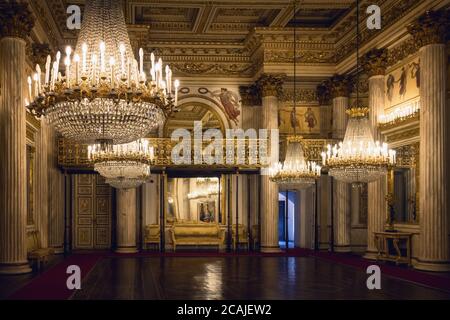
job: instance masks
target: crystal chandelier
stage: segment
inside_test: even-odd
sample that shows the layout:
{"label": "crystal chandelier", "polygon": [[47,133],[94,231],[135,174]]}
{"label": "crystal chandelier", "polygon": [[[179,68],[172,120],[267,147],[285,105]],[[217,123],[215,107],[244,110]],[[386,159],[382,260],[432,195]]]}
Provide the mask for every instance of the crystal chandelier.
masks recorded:
{"label": "crystal chandelier", "polygon": [[219,192],[219,183],[217,178],[197,178],[196,182],[197,188],[201,190],[200,191],[196,190],[187,194],[187,196],[189,200],[191,200],[203,198],[209,198],[218,194]]}
{"label": "crystal chandelier", "polygon": [[305,160],[304,153],[302,146],[302,137],[294,135],[287,137],[287,145],[286,156],[284,162],[276,164],[275,166],[271,168],[271,180],[281,185],[292,185],[298,188],[307,188],[315,184],[315,180],[321,175],[321,167],[314,162],[308,161]]}
{"label": "crystal chandelier", "polygon": [[[292,124],[294,131],[294,136],[287,136],[287,143],[286,154],[284,162],[275,164],[269,169],[270,180],[276,183],[287,187],[291,186],[297,188],[308,188],[315,184],[315,180],[321,175],[321,167],[314,162],[305,160],[302,144],[302,137],[295,134],[297,125],[296,110],[296,101],[297,97],[296,86],[296,61],[297,53],[296,28],[295,25],[293,29],[294,45],[294,93],[293,100],[294,104],[293,109],[293,118],[294,120]],[[294,12],[296,12],[295,5],[295,0],[294,3]]]}
{"label": "crystal chandelier", "polygon": [[[366,183],[378,180],[387,173],[388,167],[394,165],[396,161],[396,154],[394,150],[390,150],[385,142],[381,145],[379,141],[374,142],[374,140],[367,116],[369,112],[369,108],[360,107],[359,102],[359,26],[357,22],[357,50],[356,55],[357,59],[356,82],[356,106],[346,111],[349,116],[349,120],[347,126],[343,142],[333,146],[328,145],[326,152],[322,152],[322,165],[329,167],[329,174],[339,181],[350,183],[356,186],[362,183]],[[359,1],[357,0],[357,21],[359,21]]]}
{"label": "crystal chandelier", "polygon": [[94,166],[94,170],[104,177],[107,183],[116,188],[121,189],[134,188],[146,182],[150,174],[150,164],[154,157],[153,147],[149,147],[147,140],[140,140],[126,144],[117,145],[103,144],[96,144],[88,146],[88,158]]}
{"label": "crystal chandelier", "polygon": [[75,51],[70,46],[65,49],[66,55],[62,62],[65,66],[64,76],[60,73],[61,53],[57,53],[54,62],[48,55],[44,73],[38,65],[33,78],[28,77],[28,107],[35,116],[43,116],[66,138],[85,143],[107,142],[111,144],[127,143],[141,138],[163,123],[164,117],[172,112],[177,104],[179,81],[172,79],[172,72],[168,65],[164,68],[161,58],[157,60],[151,53],[151,68],[147,74],[144,70],[144,51],[139,49],[139,61],[135,60],[127,31],[124,17],[121,7],[121,1],[105,0],[95,0],[86,2],[82,26]]}
{"label": "crystal chandelier", "polygon": [[387,173],[388,167],[395,164],[396,160],[396,151],[388,149],[387,143],[374,142],[367,117],[368,108],[353,108],[346,111],[350,116],[343,142],[333,146],[327,145],[327,152],[322,152],[322,163],[329,168],[329,174],[339,181],[350,183],[365,183],[375,181]]}

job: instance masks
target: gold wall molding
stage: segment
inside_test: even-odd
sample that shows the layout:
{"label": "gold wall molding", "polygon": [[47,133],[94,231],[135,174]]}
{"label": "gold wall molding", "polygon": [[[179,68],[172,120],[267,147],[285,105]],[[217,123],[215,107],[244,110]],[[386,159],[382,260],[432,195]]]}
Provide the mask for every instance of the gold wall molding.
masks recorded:
{"label": "gold wall molding", "polygon": [[294,95],[294,89],[292,88],[284,88],[282,93],[280,97],[279,98],[280,102],[294,103],[294,98],[297,103],[317,104],[318,100],[317,94],[316,90],[312,89],[297,88],[295,94],[295,98]]}

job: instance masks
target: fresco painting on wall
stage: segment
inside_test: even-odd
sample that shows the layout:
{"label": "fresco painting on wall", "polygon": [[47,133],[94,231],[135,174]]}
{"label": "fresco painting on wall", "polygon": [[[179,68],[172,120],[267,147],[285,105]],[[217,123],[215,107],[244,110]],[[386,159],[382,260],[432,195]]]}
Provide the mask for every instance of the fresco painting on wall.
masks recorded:
{"label": "fresco painting on wall", "polygon": [[240,100],[237,94],[225,88],[221,88],[220,90],[216,90],[210,93],[212,97],[218,99],[223,109],[229,120],[233,121],[237,126],[239,122],[238,118],[240,114]]}
{"label": "fresco painting on wall", "polygon": [[315,107],[297,107],[294,117],[294,113],[290,107],[282,107],[279,111],[279,129],[281,134],[294,134],[294,126],[296,127],[295,132],[301,134],[320,134],[320,112],[319,108]]}
{"label": "fresco painting on wall", "polygon": [[406,102],[419,96],[420,80],[420,62],[418,58],[413,59],[415,60],[397,67],[386,76],[386,99],[387,101],[385,109],[389,109],[393,107]]}

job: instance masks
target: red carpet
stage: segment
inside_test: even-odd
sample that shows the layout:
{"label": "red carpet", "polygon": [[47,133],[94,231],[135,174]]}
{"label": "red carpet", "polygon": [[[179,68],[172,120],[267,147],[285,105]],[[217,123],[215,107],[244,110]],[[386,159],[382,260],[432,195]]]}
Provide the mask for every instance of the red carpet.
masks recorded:
{"label": "red carpet", "polygon": [[68,289],[66,285],[66,281],[69,275],[66,272],[68,265],[76,265],[80,267],[82,279],[89,273],[101,257],[101,255],[93,254],[75,254],[70,256],[66,259],[43,273],[32,280],[26,285],[17,291],[8,298],[10,300],[63,300],[67,299],[72,295],[74,291]]}
{"label": "red carpet", "polygon": [[447,291],[450,291],[450,277],[440,276],[438,273],[434,274],[427,273],[400,266],[390,265],[373,261],[367,260],[357,256],[349,254],[344,254],[325,252],[316,252],[312,254],[317,257],[322,258],[346,265],[361,269],[365,271],[369,265],[377,264],[380,267],[382,275],[386,275],[419,284],[430,287]]}

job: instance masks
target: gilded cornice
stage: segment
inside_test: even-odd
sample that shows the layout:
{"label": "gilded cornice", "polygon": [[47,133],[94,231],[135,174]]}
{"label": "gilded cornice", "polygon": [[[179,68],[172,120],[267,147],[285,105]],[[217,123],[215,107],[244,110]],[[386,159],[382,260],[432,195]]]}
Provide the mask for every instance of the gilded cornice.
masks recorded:
{"label": "gilded cornice", "polygon": [[[345,19],[332,33],[337,40],[336,53],[332,62],[338,63],[353,53],[356,47],[356,17],[354,13],[345,18]],[[412,0],[392,1],[386,0],[379,4],[382,11],[382,25],[384,29],[392,25],[422,2],[424,0]],[[367,29],[365,21],[361,23],[360,45],[362,46],[370,40],[379,35],[381,31]],[[346,41],[340,41],[350,34],[354,35]]]}
{"label": "gilded cornice", "polygon": [[414,54],[418,52],[419,48],[420,48],[417,42],[411,37],[404,41],[399,45],[395,47],[388,50],[387,65],[387,67],[390,67],[396,64],[409,56]]}
{"label": "gilded cornice", "polygon": [[369,78],[375,76],[380,75],[384,75],[386,71],[387,65],[388,53],[386,48],[379,49],[375,48],[367,52],[363,57],[362,62],[364,69],[367,74]]}
{"label": "gilded cornice", "polygon": [[439,11],[428,11],[417,19],[412,24],[408,25],[408,30],[418,44],[419,48],[430,44],[442,44],[446,42],[447,31],[449,26],[449,20],[450,10],[441,10]]}
{"label": "gilded cornice", "polygon": [[167,60],[174,72],[186,75],[220,75],[243,76],[252,76],[254,73],[254,69],[253,65],[249,64],[235,64],[213,63],[195,63],[185,62],[187,63],[171,62]]}
{"label": "gilded cornice", "polygon": [[15,37],[25,39],[29,36],[34,26],[35,21],[33,16],[29,9],[27,3],[19,3],[15,1],[17,0],[13,0],[9,2],[2,1],[0,5],[0,38],[7,37]]}
{"label": "gilded cornice", "polygon": [[294,97],[294,91],[293,87],[288,89],[284,88],[283,91],[282,95],[280,97],[280,101],[282,102],[293,103],[293,101],[300,103],[317,104],[318,99],[316,90],[312,89],[299,89],[295,90],[295,100]]}
{"label": "gilded cornice", "polygon": [[257,85],[260,89],[262,96],[262,97],[273,96],[279,97],[282,96],[282,90],[283,92],[282,85],[285,79],[285,75],[277,74],[264,74],[257,80]]}

